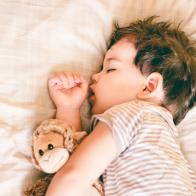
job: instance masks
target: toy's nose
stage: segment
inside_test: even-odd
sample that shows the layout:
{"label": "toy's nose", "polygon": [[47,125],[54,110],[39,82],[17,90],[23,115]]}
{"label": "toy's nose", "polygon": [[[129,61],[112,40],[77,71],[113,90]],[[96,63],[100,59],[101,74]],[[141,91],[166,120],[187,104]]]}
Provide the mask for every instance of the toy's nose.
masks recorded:
{"label": "toy's nose", "polygon": [[45,154],[43,157],[44,162],[45,161],[48,161],[50,158],[50,154]]}

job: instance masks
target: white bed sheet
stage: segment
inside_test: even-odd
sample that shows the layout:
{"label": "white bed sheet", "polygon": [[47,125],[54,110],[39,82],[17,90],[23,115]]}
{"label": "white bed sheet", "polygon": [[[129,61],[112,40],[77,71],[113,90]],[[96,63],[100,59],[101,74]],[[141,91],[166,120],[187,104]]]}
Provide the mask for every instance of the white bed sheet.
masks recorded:
{"label": "white bed sheet", "polygon": [[[112,22],[117,19],[122,26],[138,18],[142,18],[152,15],[160,15],[162,19],[170,19],[175,22],[183,21],[182,24],[183,29],[191,36],[196,38],[196,2],[193,0],[150,0],[146,1],[122,0],[46,0],[39,1],[35,0],[2,0],[0,3],[0,64],[1,68],[0,77],[0,184],[0,196],[21,195],[22,187],[32,183],[37,174],[31,163],[31,138],[32,130],[43,120],[54,116],[55,109],[48,95],[47,86],[47,79],[49,74],[54,71],[61,70],[69,70],[82,72],[88,80],[91,74],[97,71],[101,64],[112,29]],[[181,145],[185,155],[196,170],[196,130],[196,123],[195,121],[196,111],[194,108],[180,126],[180,136]],[[89,124],[89,107],[87,101],[83,105],[81,113],[82,117],[83,128],[88,130]]]}

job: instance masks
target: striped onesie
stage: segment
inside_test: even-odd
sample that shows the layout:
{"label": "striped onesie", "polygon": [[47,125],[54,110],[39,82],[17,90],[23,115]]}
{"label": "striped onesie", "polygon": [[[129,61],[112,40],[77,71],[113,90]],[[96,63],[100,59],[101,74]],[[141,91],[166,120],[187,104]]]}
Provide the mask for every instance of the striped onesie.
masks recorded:
{"label": "striped onesie", "polygon": [[172,115],[164,108],[148,102],[147,102],[137,100],[117,105],[104,112],[103,114],[93,115],[92,120],[92,128],[100,121],[104,122],[111,128],[114,140],[117,146],[117,156],[109,165],[106,169],[103,175],[104,189],[106,196],[183,196],[189,196],[196,195],[196,176],[181,152],[179,144],[177,139],[178,133],[173,121]]}

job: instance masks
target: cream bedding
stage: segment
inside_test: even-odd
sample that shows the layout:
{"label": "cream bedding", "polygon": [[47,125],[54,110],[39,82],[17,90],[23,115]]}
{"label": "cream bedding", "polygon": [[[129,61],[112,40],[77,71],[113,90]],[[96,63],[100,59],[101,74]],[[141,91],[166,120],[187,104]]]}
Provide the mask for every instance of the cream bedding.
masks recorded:
{"label": "cream bedding", "polygon": [[[175,22],[183,21],[181,27],[191,36],[196,38],[196,0],[150,0],[146,1],[140,0],[46,0],[39,1],[35,0],[2,0],[0,3],[0,64],[1,68],[0,77],[0,184],[0,196],[21,195],[22,187],[31,184],[37,175],[37,171],[33,167],[30,160],[31,152],[31,137],[32,131],[42,120],[53,117],[55,113],[55,109],[48,95],[47,86],[47,79],[49,74],[54,71],[61,70],[79,71],[83,73],[88,80],[91,74],[98,70],[103,58],[110,35],[112,31],[112,24],[114,20],[118,20],[121,25],[127,25],[130,21],[152,15],[160,15],[162,19],[170,19]],[[187,116],[180,126],[180,139],[182,148],[187,158],[196,170],[196,107]],[[83,129],[89,129],[89,106],[86,100],[81,110]]]}

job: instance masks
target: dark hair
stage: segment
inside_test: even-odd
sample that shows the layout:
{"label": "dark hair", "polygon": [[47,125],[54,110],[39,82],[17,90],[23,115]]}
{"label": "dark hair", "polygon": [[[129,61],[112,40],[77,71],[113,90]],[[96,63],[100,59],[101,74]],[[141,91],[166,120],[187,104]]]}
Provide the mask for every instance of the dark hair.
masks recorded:
{"label": "dark hair", "polygon": [[163,77],[163,81],[164,97],[163,106],[167,108],[172,114],[174,119],[175,124],[178,124],[184,117],[189,109],[192,108],[196,100],[196,59],[195,61],[196,54],[196,50],[193,42],[190,41],[183,31],[179,30],[179,25],[176,27],[171,27],[171,23],[167,22],[155,22],[154,19],[158,17],[152,15],[151,17],[131,23],[129,26],[120,28],[116,23],[116,30],[115,30],[111,40],[110,47],[114,44],[121,39],[125,37],[129,38],[129,36],[135,37],[135,46],[138,51],[135,58],[135,64],[141,71],[144,75],[148,75],[153,72],[159,72]]}

